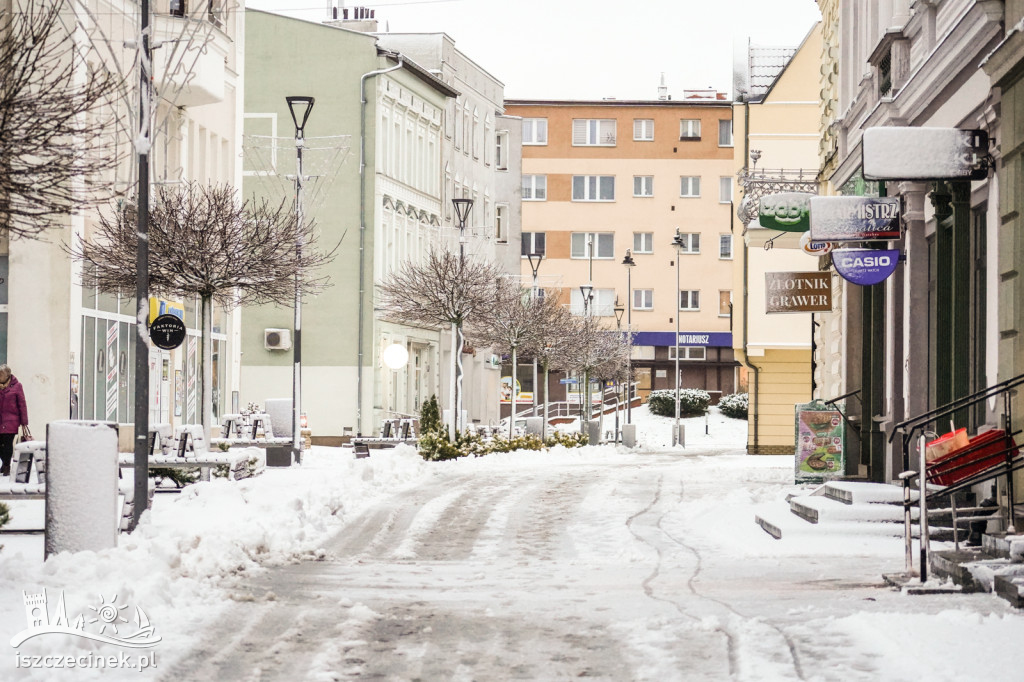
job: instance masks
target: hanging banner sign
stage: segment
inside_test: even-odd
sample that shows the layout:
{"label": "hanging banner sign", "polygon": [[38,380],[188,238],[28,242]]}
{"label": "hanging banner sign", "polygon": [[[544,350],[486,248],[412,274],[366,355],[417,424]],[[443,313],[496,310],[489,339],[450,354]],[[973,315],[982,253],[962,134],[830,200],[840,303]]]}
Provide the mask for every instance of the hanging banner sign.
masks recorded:
{"label": "hanging banner sign", "polygon": [[865,286],[877,284],[883,281],[893,273],[898,263],[900,254],[899,250],[847,249],[842,249],[833,253],[832,261],[838,273],[846,280],[858,285]]}
{"label": "hanging banner sign", "polygon": [[897,180],[984,179],[988,172],[988,136],[985,131],[948,128],[910,127],[876,127],[865,130],[862,140],[862,175],[869,180]]}
{"label": "hanging banner sign", "polygon": [[759,226],[770,229],[791,232],[806,232],[809,228],[809,200],[816,195],[806,193],[786,192],[765,195],[760,198],[759,215]]}
{"label": "hanging banner sign", "polygon": [[825,255],[829,253],[833,250],[834,246],[833,242],[819,241],[811,240],[809,232],[804,234],[800,237],[799,244],[802,250],[809,255],[817,257]]}
{"label": "hanging banner sign", "polygon": [[812,198],[810,202],[810,239],[816,241],[841,241],[894,240],[900,238],[900,200],[896,197],[862,197],[831,196]]}
{"label": "hanging banner sign", "polygon": [[831,274],[827,272],[765,272],[766,313],[797,313],[832,312],[831,288]]}

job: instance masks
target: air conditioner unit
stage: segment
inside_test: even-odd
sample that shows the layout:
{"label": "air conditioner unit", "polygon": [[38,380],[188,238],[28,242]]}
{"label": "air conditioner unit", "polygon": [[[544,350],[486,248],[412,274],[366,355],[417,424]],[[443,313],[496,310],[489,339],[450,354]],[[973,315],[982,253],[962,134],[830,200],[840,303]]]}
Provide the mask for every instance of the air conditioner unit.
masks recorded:
{"label": "air conditioner unit", "polygon": [[264,340],[264,347],[268,350],[288,350],[292,348],[291,337],[291,329],[277,329],[269,328],[264,330],[265,337]]}

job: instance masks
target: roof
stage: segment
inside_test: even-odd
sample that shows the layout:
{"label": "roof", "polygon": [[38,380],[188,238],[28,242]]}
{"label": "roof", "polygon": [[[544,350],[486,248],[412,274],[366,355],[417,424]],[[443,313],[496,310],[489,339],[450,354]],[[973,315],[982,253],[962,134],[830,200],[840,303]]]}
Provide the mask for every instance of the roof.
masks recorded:
{"label": "roof", "polygon": [[505,99],[505,106],[537,106],[568,107],[591,106],[626,107],[704,107],[708,106],[730,108],[733,103],[729,100],[703,99],[669,100],[622,100],[614,99],[592,100],[553,100]]}
{"label": "roof", "polygon": [[409,69],[411,73],[446,96],[451,97],[458,97],[461,93],[447,84],[406,55],[402,53],[382,48],[378,43],[377,50],[378,55],[397,62],[401,59],[403,66]]}

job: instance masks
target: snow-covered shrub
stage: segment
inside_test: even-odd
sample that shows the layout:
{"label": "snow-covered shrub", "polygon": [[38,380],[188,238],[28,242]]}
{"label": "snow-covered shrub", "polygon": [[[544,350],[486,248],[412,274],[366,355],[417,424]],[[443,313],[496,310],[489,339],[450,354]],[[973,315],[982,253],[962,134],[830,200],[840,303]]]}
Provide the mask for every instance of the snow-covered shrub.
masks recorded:
{"label": "snow-covered shrub", "polygon": [[1,502],[0,505],[0,529],[9,522],[10,518],[9,511],[9,507]]}
{"label": "snow-covered shrub", "polygon": [[[711,398],[705,390],[688,388],[679,390],[680,412],[681,416],[692,416],[701,415],[706,412]],[[665,390],[653,391],[648,397],[647,403],[652,414],[675,417],[675,401],[676,391],[672,390]]]}
{"label": "snow-covered shrub", "polygon": [[579,432],[563,433],[557,431],[546,440],[546,446],[551,447],[557,445],[561,445],[567,448],[580,447],[588,444],[588,435]]}
{"label": "snow-covered shrub", "polygon": [[724,396],[720,399],[718,406],[723,414],[730,417],[741,419],[746,419],[748,415],[748,393],[736,393]]}
{"label": "snow-covered shrub", "polygon": [[537,436],[533,434],[526,434],[509,439],[499,436],[495,437],[485,444],[485,448],[483,454],[489,454],[497,452],[510,452],[516,450],[539,450],[544,449],[544,442]]}

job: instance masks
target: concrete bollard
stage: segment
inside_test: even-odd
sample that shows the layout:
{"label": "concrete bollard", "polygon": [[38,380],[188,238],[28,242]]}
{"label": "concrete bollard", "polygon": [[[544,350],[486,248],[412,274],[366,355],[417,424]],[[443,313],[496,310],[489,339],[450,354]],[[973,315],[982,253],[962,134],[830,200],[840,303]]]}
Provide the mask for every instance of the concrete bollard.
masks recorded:
{"label": "concrete bollard", "polygon": [[47,450],[44,557],[60,552],[97,551],[116,547],[120,520],[118,512],[118,429],[114,423],[64,420],[48,423],[46,432]]}
{"label": "concrete bollard", "polygon": [[588,444],[593,445],[597,445],[601,443],[601,435],[600,422],[597,420],[589,420],[587,424]]}
{"label": "concrete bollard", "polygon": [[622,443],[625,447],[632,448],[636,447],[636,424],[624,424],[622,427]]}
{"label": "concrete bollard", "polygon": [[542,432],[543,417],[529,417],[525,419],[526,424],[525,429],[526,433],[540,437]]}
{"label": "concrete bollard", "polygon": [[676,445],[680,447],[685,447],[685,424],[678,424],[678,432],[676,440]]}

